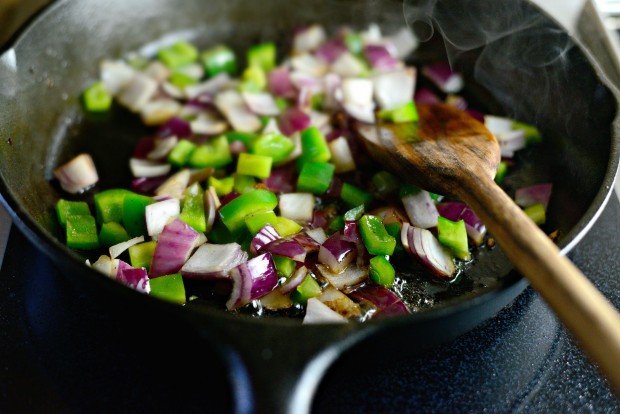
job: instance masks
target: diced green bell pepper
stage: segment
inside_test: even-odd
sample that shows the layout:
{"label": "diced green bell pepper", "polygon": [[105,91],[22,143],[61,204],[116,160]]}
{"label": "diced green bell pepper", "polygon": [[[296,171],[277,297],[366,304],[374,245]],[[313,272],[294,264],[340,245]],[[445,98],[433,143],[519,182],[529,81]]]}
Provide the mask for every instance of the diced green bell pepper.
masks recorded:
{"label": "diced green bell pepper", "polygon": [[305,162],[302,167],[297,182],[297,191],[302,192],[310,192],[317,195],[324,194],[329,188],[336,167],[333,164],[325,162]]}
{"label": "diced green bell pepper", "polygon": [[179,41],[158,51],[157,55],[158,59],[171,69],[175,69],[187,65],[196,61],[198,57],[198,51],[195,46],[185,41]]}
{"label": "diced green bell pepper", "polygon": [[396,239],[387,232],[380,217],[366,214],[358,221],[360,233],[365,246],[369,253],[373,255],[392,255],[396,245]]}
{"label": "diced green bell pepper", "polygon": [[225,177],[219,179],[213,176],[209,176],[208,183],[210,187],[214,187],[217,195],[221,197],[229,193],[233,190],[235,179],[233,176],[229,176]]}
{"label": "diced green bell pepper", "polygon": [[[234,141],[239,141],[246,145],[249,149],[253,144],[253,143],[259,136],[258,134],[250,132],[230,131],[225,134],[229,143],[236,142]],[[262,154],[265,155],[267,154]]]}
{"label": "diced green bell pepper", "polygon": [[242,153],[238,156],[236,173],[240,175],[246,175],[261,178],[265,178],[270,177],[273,160],[270,156],[246,153]]}
{"label": "diced green bell pepper", "polygon": [[331,153],[327,141],[325,137],[316,126],[311,126],[301,132],[301,145],[302,153],[296,162],[299,169],[307,162],[328,162],[331,158]]}
{"label": "diced green bell pepper", "polygon": [[184,167],[188,163],[191,156],[193,152],[196,148],[196,144],[186,139],[180,139],[168,155],[167,159],[168,163],[169,163],[176,167]]}
{"label": "diced green bell pepper", "polygon": [[334,216],[330,221],[328,225],[327,230],[332,233],[340,230],[344,229],[345,225],[345,219],[341,216]]}
{"label": "diced green bell pepper", "polygon": [[372,194],[364,190],[349,183],[343,183],[341,190],[340,197],[348,206],[353,207],[363,204],[367,206],[371,203],[372,199]]}
{"label": "diced green bell pepper", "polygon": [[244,220],[247,227],[251,235],[256,235],[265,225],[270,224],[275,227],[277,224],[277,217],[274,211],[266,211],[253,214],[247,215]]}
{"label": "diced green bell pepper", "polygon": [[395,269],[389,261],[384,255],[380,255],[374,257],[370,259],[369,274],[371,280],[375,283],[384,287],[389,288],[393,285],[395,278]]}
{"label": "diced green bell pepper", "polygon": [[250,66],[244,70],[242,74],[242,82],[240,85],[240,90],[247,92],[258,92],[262,91],[266,88],[267,84],[267,77],[264,70],[257,66]]}
{"label": "diced green bell pepper", "polygon": [[176,303],[182,304],[186,303],[186,295],[182,275],[180,274],[172,274],[149,279],[150,289],[150,295],[158,298]]}
{"label": "diced green bell pepper", "polygon": [[149,272],[157,242],[154,240],[144,242],[133,245],[128,248],[131,266],[135,268],[140,268],[145,267]]}
{"label": "diced green bell pepper", "polygon": [[395,193],[399,188],[399,183],[397,178],[392,174],[385,170],[381,170],[372,176],[371,181],[375,188],[378,194],[382,196],[386,196]]}
{"label": "diced green bell pepper", "polygon": [[533,144],[537,144],[542,142],[542,135],[536,126],[523,122],[517,121],[513,121],[512,128],[516,130],[523,130],[525,133],[526,144],[528,145]]}
{"label": "diced green bell pepper", "polygon": [[497,184],[501,184],[503,181],[507,173],[508,169],[508,164],[504,161],[500,161],[499,165],[498,166],[496,174],[494,179]]}
{"label": "diced green bell pepper", "polygon": [[267,211],[274,210],[278,203],[278,199],[274,193],[270,191],[261,189],[257,189],[252,191],[242,194],[219,209],[219,214],[222,221],[229,230],[234,233],[245,227],[245,216],[257,213],[263,211]]}
{"label": "diced green bell pepper", "polygon": [[254,154],[263,155],[272,157],[274,164],[284,160],[293,152],[295,145],[291,139],[283,135],[276,133],[267,133],[261,135],[250,144],[250,152]]}
{"label": "diced green bell pepper", "polygon": [[237,234],[233,234],[224,224],[221,220],[216,220],[211,230],[207,235],[208,241],[219,244],[225,244],[234,242],[238,242],[237,236],[242,233],[242,227]]}
{"label": "diced green bell pepper", "polygon": [[105,247],[109,247],[114,245],[128,240],[131,238],[125,228],[120,224],[116,222],[108,222],[102,224],[99,234],[99,242],[101,246]]}
{"label": "diced green bell pepper", "polygon": [[288,278],[292,275],[296,268],[297,262],[290,258],[285,256],[273,255],[272,258],[274,262],[278,276]]}
{"label": "diced green bell pepper", "polygon": [[395,108],[388,109],[384,109],[380,110],[378,114],[379,118],[390,122],[397,123],[417,122],[419,118],[418,114],[417,109],[414,102],[412,101]]}
{"label": "diced green bell pepper", "polygon": [[399,189],[399,198],[402,198],[401,199],[406,196],[412,194],[416,194],[420,192],[421,190],[420,188],[414,185],[406,183],[406,184],[401,185]]}
{"label": "diced green bell pepper", "polygon": [[155,202],[155,200],[151,197],[131,192],[127,192],[123,200],[122,215],[122,223],[128,234],[132,237],[136,237],[147,234],[145,215],[145,211],[147,206]]}
{"label": "diced green bell pepper", "polygon": [[68,247],[74,249],[87,250],[94,249],[99,247],[99,243],[95,218],[90,215],[76,215],[66,217],[66,243]]}
{"label": "diced green bell pepper", "polygon": [[344,213],[344,220],[347,221],[356,221],[360,219],[363,215],[365,211],[365,206],[364,204],[360,204],[360,205],[349,210]]}
{"label": "diced green bell pepper", "polygon": [[255,45],[249,48],[247,52],[247,61],[249,67],[255,66],[261,68],[264,72],[268,72],[276,66],[276,47],[274,42],[268,42]]}
{"label": "diced green bell pepper", "polygon": [[277,216],[276,218],[276,222],[274,225],[274,227],[280,236],[285,237],[295,234],[302,230],[302,226],[294,221],[285,217]]}
{"label": "diced green bell pepper", "polygon": [[95,206],[97,223],[101,224],[112,221],[122,223],[123,221],[123,205],[125,196],[131,192],[129,190],[121,189],[109,189],[96,193],[94,196],[94,204]]}
{"label": "diced green bell pepper", "polygon": [[237,60],[234,51],[230,48],[224,45],[217,45],[203,52],[200,57],[208,77],[213,77],[221,73],[226,73],[233,76],[237,70]]}
{"label": "diced green bell pepper", "polygon": [[179,218],[199,233],[205,233],[207,226],[205,213],[204,190],[198,182],[195,182],[184,191],[184,195],[181,212]]}
{"label": "diced green bell pepper", "polygon": [[537,203],[532,205],[525,208],[524,211],[527,216],[538,225],[545,224],[546,220],[546,213],[544,205],[541,203]]}
{"label": "diced green bell pepper", "polygon": [[439,242],[449,248],[457,258],[464,260],[469,260],[471,257],[468,247],[468,239],[464,220],[462,220],[455,222],[439,215],[437,226],[438,238]]}
{"label": "diced green bell pepper", "polygon": [[87,203],[83,201],[72,201],[61,199],[59,199],[57,203],[55,208],[60,225],[64,228],[66,227],[66,219],[68,216],[81,215],[85,215],[89,216],[92,215],[89,207]]}
{"label": "diced green bell pepper", "polygon": [[169,82],[173,85],[179,88],[185,88],[186,86],[193,85],[199,82],[194,78],[185,73],[178,71],[174,71],[169,78]]}
{"label": "diced green bell pepper", "polygon": [[294,302],[299,303],[305,303],[309,299],[313,297],[319,296],[321,293],[321,288],[317,281],[308,273],[301,283],[291,294],[291,298]]}
{"label": "diced green bell pepper", "polygon": [[360,35],[355,32],[350,31],[346,33],[344,38],[345,44],[349,51],[354,54],[361,54],[363,46],[363,41]]}
{"label": "diced green bell pepper", "polygon": [[84,108],[90,112],[104,112],[109,110],[112,106],[113,98],[109,92],[106,89],[102,81],[96,81],[85,90],[82,97]]}
{"label": "diced green bell pepper", "polygon": [[233,159],[230,150],[226,136],[223,135],[218,137],[213,138],[208,142],[198,146],[191,154],[189,161],[189,165],[195,168],[216,167],[216,168],[225,166],[231,163]]}
{"label": "diced green bell pepper", "polygon": [[234,179],[233,190],[241,194],[248,193],[246,192],[253,191],[256,187],[256,179],[251,176],[234,173],[233,176]]}

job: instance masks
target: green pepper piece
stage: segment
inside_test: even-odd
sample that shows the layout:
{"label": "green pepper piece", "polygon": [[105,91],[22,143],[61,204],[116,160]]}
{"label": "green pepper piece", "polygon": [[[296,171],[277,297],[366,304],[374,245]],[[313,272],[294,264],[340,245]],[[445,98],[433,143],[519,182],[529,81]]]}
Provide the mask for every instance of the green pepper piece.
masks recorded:
{"label": "green pepper piece", "polygon": [[525,134],[526,145],[542,143],[542,135],[536,126],[524,122],[518,121],[514,121],[512,124],[512,129],[519,130],[524,130]]}
{"label": "green pepper piece", "polygon": [[99,192],[94,195],[94,204],[95,206],[97,223],[101,224],[112,221],[120,223],[123,221],[123,205],[125,196],[131,192],[129,190],[121,189],[110,189]]}
{"label": "green pepper piece", "polygon": [[381,256],[376,256],[370,259],[369,274],[371,280],[375,283],[387,288],[389,288],[393,285],[395,278],[395,269],[386,257],[387,256],[379,255]]}
{"label": "green pepper piece", "polygon": [[402,198],[410,194],[416,194],[420,192],[421,190],[420,188],[414,185],[410,184],[404,184],[400,186],[399,191],[399,198],[403,199]]}
{"label": "green pepper piece", "polygon": [[234,179],[233,190],[239,193],[243,194],[252,191],[256,188],[256,179],[251,176],[234,173],[233,176]]}
{"label": "green pepper piece", "polygon": [[150,295],[158,298],[176,303],[182,304],[186,303],[186,295],[182,275],[177,273],[177,274],[166,275],[155,278],[151,278],[149,281],[150,289]]}
{"label": "green pepper piece", "polygon": [[280,111],[284,111],[284,109],[288,108],[291,106],[290,102],[286,99],[282,97],[277,96],[275,99],[276,105]]}
{"label": "green pepper piece", "polygon": [[457,222],[452,221],[439,215],[437,224],[438,238],[439,242],[449,248],[457,258],[464,260],[468,260],[471,258],[468,246],[468,239],[464,219]]}
{"label": "green pepper piece", "polygon": [[329,188],[336,167],[332,164],[324,162],[306,162],[302,167],[297,182],[297,191],[304,192],[309,192],[318,195],[324,194]]}
{"label": "green pepper piece", "polygon": [[362,239],[369,253],[373,255],[392,255],[396,245],[396,239],[387,232],[380,217],[366,214],[358,222]]}
{"label": "green pepper piece", "polygon": [[147,234],[145,215],[146,207],[156,201],[151,197],[131,192],[127,192],[123,200],[122,209],[122,223],[128,234],[132,237],[136,237]]}
{"label": "green pepper piece", "polygon": [[[225,134],[229,143],[236,142],[234,141],[239,141],[246,145],[248,148],[252,146],[253,142],[257,139],[259,135],[255,133],[249,132],[234,131],[230,131]],[[267,154],[262,154],[265,155]]]}
{"label": "green pepper piece", "polygon": [[217,195],[221,197],[229,193],[233,190],[235,179],[233,176],[224,177],[220,179],[213,176],[209,176],[208,183],[210,187],[214,187]]}
{"label": "green pepper piece", "polygon": [[272,157],[274,164],[284,160],[292,153],[295,148],[294,142],[289,138],[283,135],[276,133],[267,133],[261,135],[250,144],[250,152],[254,154],[263,155]]}
{"label": "green pepper piece", "polygon": [[229,230],[234,233],[244,228],[245,224],[244,218],[248,215],[263,211],[274,210],[278,203],[276,195],[270,191],[261,189],[256,189],[240,195],[219,209],[219,214],[222,221]]}
{"label": "green pepper piece", "polygon": [[381,119],[393,122],[394,123],[398,123],[417,122],[419,119],[417,109],[414,102],[412,101],[395,108],[388,109],[384,109],[379,111],[378,116]]}
{"label": "green pepper piece", "polygon": [[313,297],[319,296],[321,293],[321,288],[317,281],[308,273],[301,283],[291,294],[291,298],[294,302],[299,303],[305,303],[309,299]]}
{"label": "green pepper piece", "polygon": [[350,52],[357,55],[362,52],[363,45],[363,41],[361,37],[358,33],[350,31],[345,34],[344,41],[346,46]]}
{"label": "green pepper piece", "polygon": [[345,219],[341,216],[336,216],[331,219],[331,220],[328,225],[328,231],[333,233],[334,232],[344,229],[345,225]]}
{"label": "green pepper piece", "polygon": [[343,183],[341,190],[340,197],[348,206],[353,207],[363,204],[367,206],[371,203],[372,199],[372,194],[353,185],[348,183]]}
{"label": "green pepper piece", "polygon": [[187,86],[197,84],[198,80],[187,74],[179,71],[174,71],[169,78],[169,82],[173,85],[179,88],[184,88]]}
{"label": "green pepper piece", "polygon": [[68,201],[70,200],[59,199],[57,203],[55,208],[59,222],[64,229],[66,226],[66,219],[68,216],[79,215],[86,215],[88,216],[92,215],[89,207],[87,203],[83,201]]}
{"label": "green pepper piece", "polygon": [[274,227],[280,236],[285,237],[295,234],[302,230],[302,226],[294,221],[285,217],[277,216],[276,218],[276,222],[274,225]]}
{"label": "green pepper piece", "polygon": [[94,217],[90,215],[76,215],[66,217],[66,243],[69,248],[86,250],[98,248],[99,244],[96,222]]}
{"label": "green pepper piece", "polygon": [[286,256],[272,255],[272,258],[274,262],[278,276],[288,278],[292,275],[296,268],[296,262],[292,259]]}
{"label": "green pepper piece", "polygon": [[527,216],[537,225],[541,225],[545,224],[546,220],[546,213],[544,205],[541,203],[537,203],[532,205],[525,208],[524,211]]}
{"label": "green pepper piece", "polygon": [[349,210],[344,213],[344,220],[347,221],[356,221],[360,219],[363,215],[365,211],[365,206],[364,204],[360,204],[360,205]]}
{"label": "green pepper piece", "polygon": [[209,242],[220,244],[225,244],[229,243],[238,242],[237,235],[232,233],[220,220],[216,220],[211,230],[207,235]]}
{"label": "green pepper piece", "polygon": [[158,59],[171,69],[175,69],[187,65],[196,61],[198,57],[198,51],[195,46],[185,41],[179,41],[167,47],[160,49],[157,54]]}
{"label": "green pepper piece", "polygon": [[266,88],[267,84],[267,77],[265,71],[261,68],[257,66],[250,66],[244,70],[242,76],[242,82],[240,86],[240,91],[251,92],[258,92],[262,91]]}
{"label": "green pepper piece", "polygon": [[129,247],[128,250],[131,265],[135,268],[140,268],[144,267],[149,271],[157,242],[154,240],[136,244]]}
{"label": "green pepper piece", "polygon": [[508,164],[504,161],[500,161],[494,180],[498,184],[502,183],[507,173],[508,169]]}
{"label": "green pepper piece", "polygon": [[188,163],[191,156],[193,152],[196,148],[196,144],[186,139],[180,139],[168,155],[167,159],[168,163],[169,163],[176,167],[184,167]]}
{"label": "green pepper piece", "polygon": [[200,57],[208,77],[213,77],[221,73],[227,73],[230,75],[234,75],[237,70],[237,63],[234,51],[230,48],[224,45],[217,45],[203,52]]}
{"label": "green pepper piece", "polygon": [[270,176],[273,159],[269,156],[246,153],[242,153],[238,156],[236,173],[240,175],[245,175],[260,178],[266,178]]}
{"label": "green pepper piece", "polygon": [[249,48],[247,52],[247,58],[248,66],[251,67],[255,66],[261,68],[264,72],[268,72],[276,66],[276,47],[274,42],[268,42],[255,45]]}
{"label": "green pepper piece", "polygon": [[203,233],[206,231],[207,227],[205,212],[204,194],[204,190],[198,182],[195,182],[184,191],[184,197],[181,212],[179,218],[190,226],[199,233]]}
{"label": "green pepper piece", "polygon": [[85,109],[90,112],[103,112],[107,111],[111,108],[113,100],[112,96],[106,89],[102,81],[96,81],[87,88],[84,92],[82,98]]}
{"label": "green pepper piece", "polygon": [[189,159],[189,165],[194,168],[217,167],[223,167],[231,163],[233,159],[231,154],[226,136],[223,135],[212,139],[208,142],[197,147],[192,153]]}
{"label": "green pepper piece", "polygon": [[102,224],[99,234],[99,242],[101,246],[105,247],[109,247],[114,245],[128,240],[131,238],[127,231],[121,224],[114,222],[108,222]]}
{"label": "green pepper piece", "polygon": [[399,188],[399,183],[397,178],[392,174],[384,170],[378,172],[372,176],[371,181],[375,188],[378,194],[382,196],[386,196],[395,193]]}
{"label": "green pepper piece", "polygon": [[328,162],[331,158],[331,153],[325,137],[316,126],[311,126],[301,132],[301,143],[302,153],[297,161],[297,165],[299,169],[307,162]]}
{"label": "green pepper piece", "polygon": [[395,238],[396,244],[393,255],[395,255],[404,252],[401,240],[401,234],[402,224],[399,222],[391,222],[384,225],[386,230],[391,236]]}
{"label": "green pepper piece", "polygon": [[244,219],[247,227],[249,231],[252,235],[256,235],[265,225],[270,224],[275,227],[277,224],[277,217],[274,211],[265,211],[257,213],[248,215]]}

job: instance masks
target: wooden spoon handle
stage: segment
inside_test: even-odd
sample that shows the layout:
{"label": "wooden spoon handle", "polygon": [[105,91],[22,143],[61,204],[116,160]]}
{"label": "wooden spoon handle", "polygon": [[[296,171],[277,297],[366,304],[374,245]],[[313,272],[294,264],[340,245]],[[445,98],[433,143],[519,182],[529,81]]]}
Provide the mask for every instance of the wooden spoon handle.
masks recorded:
{"label": "wooden spoon handle", "polygon": [[471,182],[465,184],[458,196],[471,207],[485,224],[511,261],[520,272],[540,294],[555,312],[565,326],[577,340],[585,352],[607,378],[618,395],[620,395],[620,315],[610,302],[570,260],[562,255],[557,247],[550,239],[493,180],[478,176],[471,178]]}

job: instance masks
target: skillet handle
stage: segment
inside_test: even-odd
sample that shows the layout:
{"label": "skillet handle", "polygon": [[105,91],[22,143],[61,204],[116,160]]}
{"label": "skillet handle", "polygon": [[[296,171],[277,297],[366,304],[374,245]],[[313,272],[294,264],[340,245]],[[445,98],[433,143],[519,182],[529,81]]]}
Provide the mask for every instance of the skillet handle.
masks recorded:
{"label": "skillet handle", "polygon": [[313,397],[320,381],[329,367],[343,352],[369,335],[373,329],[369,328],[360,328],[358,324],[296,326],[280,325],[271,325],[241,318],[234,320],[225,319],[206,323],[204,318],[192,317],[194,326],[199,334],[219,349],[231,368],[230,379],[232,383],[235,413],[296,414],[310,413]]}
{"label": "skillet handle", "polygon": [[524,275],[550,306],[564,325],[577,340],[585,352],[607,378],[618,395],[620,395],[620,315],[610,302],[570,260],[561,254],[558,248],[550,239],[493,180],[485,176],[476,176],[464,184],[458,196],[470,206],[487,226],[515,267]]}

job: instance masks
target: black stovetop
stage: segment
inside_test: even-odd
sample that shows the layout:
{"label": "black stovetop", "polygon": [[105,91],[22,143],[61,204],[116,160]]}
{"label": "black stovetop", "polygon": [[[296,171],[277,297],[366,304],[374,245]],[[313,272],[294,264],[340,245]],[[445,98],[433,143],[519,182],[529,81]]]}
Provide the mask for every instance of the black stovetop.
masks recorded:
{"label": "black stovetop", "polygon": [[[0,275],[0,412],[20,413],[229,412],[233,406],[230,386],[226,379],[226,368],[196,335],[161,315],[130,312],[111,301],[108,306],[95,305],[58,272],[54,265],[13,227]],[[451,343],[418,355],[408,355],[406,343],[401,357],[384,358],[348,352],[327,373],[314,399],[313,412],[517,413],[620,413],[620,403],[536,293],[529,288],[510,305],[489,321]],[[585,238],[571,253],[570,257],[616,305],[620,305],[620,244],[616,239],[620,226],[620,203],[614,194],[605,211]]]}

